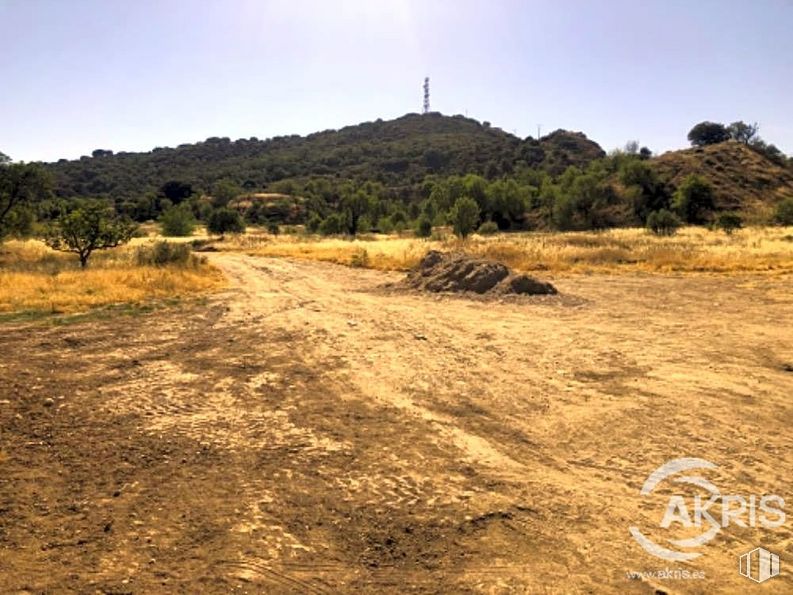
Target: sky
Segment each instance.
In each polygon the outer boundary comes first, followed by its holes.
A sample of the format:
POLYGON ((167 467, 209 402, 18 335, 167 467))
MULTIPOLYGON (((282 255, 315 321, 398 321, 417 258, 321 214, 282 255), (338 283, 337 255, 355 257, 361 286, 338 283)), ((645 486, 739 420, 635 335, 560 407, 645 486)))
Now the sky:
POLYGON ((790 155, 793 144, 793 0, 180 0, 0 0, 0 151, 19 161, 51 161, 89 154, 94 149, 142 151, 221 136, 233 139, 308 133, 421 111, 423 77, 430 76, 432 110, 450 115, 464 114, 524 137, 561 128, 582 131, 609 151, 634 139, 658 152, 684 147, 690 126, 702 120, 759 122, 761 136, 790 155))

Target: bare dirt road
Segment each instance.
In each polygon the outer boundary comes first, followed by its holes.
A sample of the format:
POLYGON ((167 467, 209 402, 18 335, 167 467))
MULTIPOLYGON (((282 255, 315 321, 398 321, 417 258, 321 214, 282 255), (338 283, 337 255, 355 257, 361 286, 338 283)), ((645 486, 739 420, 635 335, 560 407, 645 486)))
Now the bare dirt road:
POLYGON ((0 345, 0 593, 128 593, 532 592, 706 593, 756 589, 756 585, 738 574, 738 556, 760 545, 782 556, 782 574, 761 586, 765 593, 793 592, 791 520, 776 528, 730 525, 696 550, 701 556, 689 562, 670 562, 648 555, 628 533, 633 525, 660 541, 664 499, 639 495, 646 476, 669 459, 698 456, 719 466, 706 475, 725 494, 778 494, 793 504, 790 487, 793 476, 793 295, 790 278, 595 276, 552 279, 562 295, 502 303, 403 293, 381 289, 394 275, 317 263, 217 254, 211 258, 229 277, 230 289, 204 303, 60 326, 5 324, 0 345), (627 573, 662 569, 703 573, 699 579, 629 578, 627 573))

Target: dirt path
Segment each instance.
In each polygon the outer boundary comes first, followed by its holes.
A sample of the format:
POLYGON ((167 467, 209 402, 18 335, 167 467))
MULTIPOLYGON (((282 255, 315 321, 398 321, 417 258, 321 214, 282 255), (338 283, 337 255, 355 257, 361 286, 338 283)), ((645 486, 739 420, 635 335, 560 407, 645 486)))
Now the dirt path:
MULTIPOLYGON (((378 288, 394 276, 324 264, 217 254, 212 258, 229 276, 231 289, 202 306, 62 327, 12 326, 0 337, 0 592, 16 592, 398 592, 708 592, 752 587, 736 572, 737 556, 761 544, 789 560, 793 550, 790 522, 776 529, 728 527, 691 563, 670 563, 650 557, 630 538, 629 525, 656 526, 661 514, 638 494, 646 475, 670 458, 701 457, 720 465, 712 478, 729 494, 779 494, 788 500, 793 469, 791 384, 793 305, 789 279, 701 277, 581 277, 553 280, 563 294, 515 304, 385 292, 378 288), (628 580, 626 572, 670 567, 705 571, 706 580, 628 580)), ((763 585, 766 592, 789 592, 793 586, 789 572, 763 585)))

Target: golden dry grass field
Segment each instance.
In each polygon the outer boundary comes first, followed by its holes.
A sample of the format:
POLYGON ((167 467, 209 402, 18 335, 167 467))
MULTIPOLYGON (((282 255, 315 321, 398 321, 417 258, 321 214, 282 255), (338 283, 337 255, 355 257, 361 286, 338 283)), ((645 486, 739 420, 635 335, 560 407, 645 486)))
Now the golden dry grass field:
POLYGON ((413 267, 429 249, 443 250, 459 250, 500 261, 516 270, 525 272, 542 271, 557 273, 612 273, 651 272, 658 273, 703 272, 730 273, 753 272, 787 273, 793 271, 793 227, 752 227, 736 231, 731 235, 702 228, 684 228, 672 237, 658 237, 642 229, 616 229, 599 232, 502 234, 486 237, 474 235, 463 242, 447 233, 440 239, 423 240, 410 237, 371 235, 352 241, 339 238, 332 239, 308 236, 273 236, 262 233, 250 233, 225 242, 223 249, 243 251, 252 255, 309 259, 383 270, 407 270, 413 267))
POLYGON ((147 301, 193 295, 215 290, 222 286, 222 276, 218 270, 206 264, 186 267, 140 265, 135 262, 135 250, 146 241, 140 240, 132 246, 97 253, 92 257, 88 270, 80 270, 74 256, 52 251, 41 242, 30 240, 26 241, 10 241, 0 244, 0 313, 31 311, 59 313, 74 313, 97 307, 118 304, 143 303, 147 301))

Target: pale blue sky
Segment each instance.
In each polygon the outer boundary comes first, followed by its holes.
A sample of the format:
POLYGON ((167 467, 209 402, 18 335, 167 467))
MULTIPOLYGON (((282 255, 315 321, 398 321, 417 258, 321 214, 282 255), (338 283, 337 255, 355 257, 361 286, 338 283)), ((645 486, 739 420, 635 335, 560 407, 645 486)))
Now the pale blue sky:
POLYGON ((687 129, 702 119, 759 121, 763 138, 793 154, 793 0, 524 0, 349 0, 0 0, 0 150, 19 160, 74 159, 95 149, 140 150, 202 140, 210 136, 244 137, 304 133, 420 111, 422 77, 431 76, 432 109, 448 114, 464 113, 524 137, 559 128, 581 130, 609 150, 634 138, 658 152, 685 146, 687 129))

